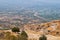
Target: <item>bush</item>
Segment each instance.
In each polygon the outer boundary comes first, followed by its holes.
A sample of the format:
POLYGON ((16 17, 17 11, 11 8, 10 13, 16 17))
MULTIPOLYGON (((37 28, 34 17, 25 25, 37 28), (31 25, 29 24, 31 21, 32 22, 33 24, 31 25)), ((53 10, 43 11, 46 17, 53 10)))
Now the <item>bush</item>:
POLYGON ((28 37, 27 33, 24 31, 22 31, 21 36, 28 37))
POLYGON ((18 27, 14 27, 13 29, 12 27, 12 32, 20 32, 19 28, 18 27))
POLYGON ((10 32, 6 32, 5 34, 5 38, 3 39, 8 40, 18 40, 17 36, 13 35, 12 36, 10 32))
POLYGON ((18 38, 16 36, 12 35, 11 35, 9 40, 18 40, 18 38))
POLYGON ((47 40, 47 37, 45 35, 41 35, 43 36, 38 39, 40 40, 47 40))
POLYGON ((28 40, 28 36, 25 31, 21 31, 23 32, 19 35, 18 36, 18 40, 28 40))

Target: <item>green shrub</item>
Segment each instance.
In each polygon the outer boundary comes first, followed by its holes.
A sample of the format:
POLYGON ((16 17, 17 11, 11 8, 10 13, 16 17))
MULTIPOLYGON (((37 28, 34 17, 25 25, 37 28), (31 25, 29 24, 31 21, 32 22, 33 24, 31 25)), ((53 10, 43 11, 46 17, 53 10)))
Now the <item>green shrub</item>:
POLYGON ((41 35, 43 36, 38 39, 40 40, 47 40, 47 37, 45 35, 41 35))
POLYGON ((24 31, 22 31, 21 36, 28 37, 27 33, 24 31))
POLYGON ((18 36, 18 40, 28 40, 28 36, 26 32, 24 31, 19 35, 18 36))
POLYGON ((12 27, 12 32, 20 32, 19 28, 18 27, 14 27, 13 29, 12 27))

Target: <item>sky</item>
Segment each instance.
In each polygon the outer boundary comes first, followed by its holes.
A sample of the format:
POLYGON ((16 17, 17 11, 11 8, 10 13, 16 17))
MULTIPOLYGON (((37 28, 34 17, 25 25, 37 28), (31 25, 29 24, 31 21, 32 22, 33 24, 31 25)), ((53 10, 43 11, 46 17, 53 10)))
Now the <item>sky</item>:
POLYGON ((47 3, 45 2, 50 3, 60 3, 60 0, 39 0, 39 1, 43 2, 47 3))
POLYGON ((38 5, 39 3, 39 5, 44 4, 49 4, 47 5, 51 4, 49 5, 55 4, 53 5, 58 4, 60 4, 60 0, 0 0, 0 6, 27 6, 32 5, 30 6, 34 5, 38 5))

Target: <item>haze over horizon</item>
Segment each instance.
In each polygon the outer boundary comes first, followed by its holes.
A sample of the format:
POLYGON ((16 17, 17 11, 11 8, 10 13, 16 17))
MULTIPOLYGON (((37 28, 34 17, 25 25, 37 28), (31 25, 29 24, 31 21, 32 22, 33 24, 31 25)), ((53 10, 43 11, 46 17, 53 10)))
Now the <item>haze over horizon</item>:
POLYGON ((4 7, 8 6, 6 7, 11 6, 11 7, 14 6, 20 6, 18 7, 23 6, 28 6, 41 5, 59 5, 60 4, 60 0, 0 0, 0 6, 4 6, 4 7))

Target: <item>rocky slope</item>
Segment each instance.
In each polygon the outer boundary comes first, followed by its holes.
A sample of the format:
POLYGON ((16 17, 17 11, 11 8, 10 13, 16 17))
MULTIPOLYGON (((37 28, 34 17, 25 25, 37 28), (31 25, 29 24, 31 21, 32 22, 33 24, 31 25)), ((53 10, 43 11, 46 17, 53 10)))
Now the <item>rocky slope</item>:
POLYGON ((56 21, 47 22, 47 23, 35 24, 28 24, 24 26, 25 30, 26 31, 27 31, 34 34, 43 34, 56 36, 60 36, 60 20, 54 20, 56 21))

